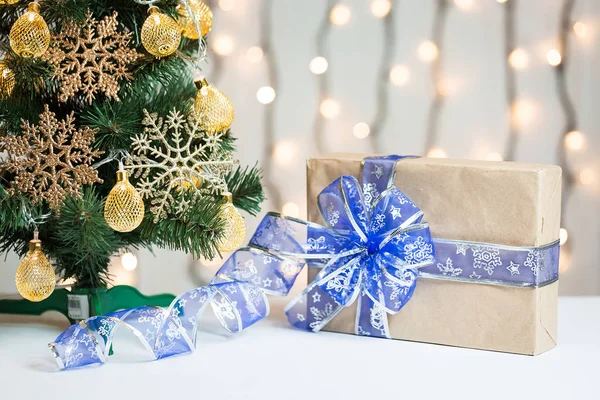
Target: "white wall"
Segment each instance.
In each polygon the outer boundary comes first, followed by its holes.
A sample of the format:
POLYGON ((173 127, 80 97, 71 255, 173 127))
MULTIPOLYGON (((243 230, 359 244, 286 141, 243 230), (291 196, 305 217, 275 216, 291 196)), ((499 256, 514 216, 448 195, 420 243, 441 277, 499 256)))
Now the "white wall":
MULTIPOLYGON (((325 0, 273 0, 273 35, 274 51, 271 58, 252 65, 246 59, 246 49, 259 43, 261 0, 236 0, 234 9, 225 13, 214 6, 215 24, 209 39, 213 45, 217 37, 226 33, 234 38, 235 48, 231 55, 223 58, 217 86, 229 96, 237 109, 233 129, 239 138, 239 157, 242 163, 253 164, 255 160, 266 160, 272 155, 263 153, 264 106, 256 101, 256 89, 269 84, 266 63, 274 60, 279 75, 275 118, 277 141, 292 143, 296 150, 288 165, 278 165, 272 172, 285 201, 300 205, 301 217, 305 216, 305 158, 314 154, 313 125, 319 101, 316 78, 308 69, 309 61, 316 56, 315 35, 325 11, 325 0)), ((473 9, 467 12, 452 8, 449 13, 444 39, 444 75, 456 84, 454 92, 448 97, 441 116, 439 145, 453 158, 484 158, 491 152, 502 152, 507 138, 507 114, 504 83, 503 26, 503 7, 494 0, 473 0, 473 9)), ((334 27, 329 37, 330 67, 327 73, 331 94, 342 106, 340 117, 325 124, 326 151, 366 152, 371 150, 369 141, 353 138, 352 127, 359 121, 372 122, 377 108, 375 82, 381 56, 383 36, 382 22, 371 15, 368 0, 346 0, 352 11, 351 23, 342 27, 334 27)), ((518 95, 534 103, 534 116, 523 126, 516 160, 554 164, 563 126, 563 116, 556 93, 554 72, 545 59, 546 51, 556 45, 561 0, 520 0, 517 12, 517 41, 530 55, 529 68, 518 72, 518 95)), ((430 37, 434 6, 434 0, 404 0, 394 2, 396 39, 395 62, 408 65, 412 74, 409 83, 401 88, 389 86, 390 114, 380 138, 380 148, 387 152, 402 154, 422 154, 428 110, 431 99, 430 65, 419 60, 417 50, 419 43, 430 37)), ((570 163, 575 169, 590 168, 599 176, 600 168, 596 155, 599 149, 597 100, 600 87, 597 44, 600 33, 600 1, 578 0, 574 12, 575 19, 584 21, 591 30, 591 36, 583 40, 570 36, 571 49, 568 82, 578 113, 580 130, 587 136, 586 148, 570 155, 570 163)), ((571 247, 561 275, 561 293, 571 295, 600 294, 600 271, 595 264, 598 257, 598 178, 593 185, 576 187, 565 213, 571 247)), ((178 292, 206 281, 216 267, 189 267, 187 256, 159 250, 156 258, 143 252, 135 279, 142 290, 153 293, 165 291, 178 292), (190 270, 196 274, 196 279, 190 279, 190 270)), ((14 291, 13 277, 18 261, 10 256, 0 270, 0 292, 14 291)), ((215 55, 211 52, 205 72, 210 80, 214 76, 215 55)), ((248 218, 249 232, 255 228, 257 219, 248 218)), ((263 207, 264 213, 274 207, 268 202, 263 207)))

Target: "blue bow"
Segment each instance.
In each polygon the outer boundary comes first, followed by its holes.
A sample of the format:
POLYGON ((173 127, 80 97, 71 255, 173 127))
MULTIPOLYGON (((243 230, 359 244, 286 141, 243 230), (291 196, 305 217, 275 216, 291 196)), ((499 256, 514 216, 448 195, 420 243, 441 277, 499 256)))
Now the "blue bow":
POLYGON ((398 189, 389 184, 394 179, 386 179, 393 175, 387 174, 384 186, 372 181, 383 178, 383 170, 371 177, 363 173, 364 192, 357 179, 351 176, 343 176, 332 183, 318 195, 318 205, 326 227, 271 213, 264 217, 249 245, 291 259, 304 259, 312 267, 322 268, 312 283, 285 308, 289 322, 296 327, 316 331, 320 330, 345 307, 349 307, 358 299, 355 332, 360 335, 390 337, 386 314, 395 314, 409 301, 415 289, 419 268, 432 264, 434 259, 434 248, 428 225, 422 222, 423 212, 398 189))

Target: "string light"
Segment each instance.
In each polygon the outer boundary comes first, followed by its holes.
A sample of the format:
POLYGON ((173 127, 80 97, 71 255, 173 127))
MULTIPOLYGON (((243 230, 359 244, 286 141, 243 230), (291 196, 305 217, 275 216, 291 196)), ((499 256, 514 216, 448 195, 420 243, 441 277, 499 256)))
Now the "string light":
POLYGON ((441 96, 446 97, 453 95, 457 93, 459 89, 459 85, 457 81, 455 79, 449 78, 444 78, 442 79, 441 79, 438 85, 438 92, 441 96))
POLYGON ((322 100, 320 107, 320 112, 323 117, 327 119, 334 119, 340 114, 341 108, 339 104, 336 100, 329 98, 322 100))
POLYGON ((516 126, 523 127, 530 125, 535 119, 536 113, 536 106, 531 100, 525 99, 519 99, 514 102, 512 108, 512 118, 513 122, 516 126))
POLYGON ((297 218, 299 217, 300 210, 298 205, 292 202, 288 202, 283 206, 282 210, 282 214, 286 216, 297 218))
POLYGON ((326 72, 328 68, 328 62, 326 58, 319 56, 312 59, 309 66, 310 70, 313 74, 318 75, 322 74, 326 72))
POLYGON ((227 12, 227 11, 231 11, 235 6, 235 0, 219 0, 219 5, 220 9, 227 12))
POLYGON ((296 144, 292 141, 282 141, 277 143, 274 149, 273 156, 274 160, 281 166, 287 166, 291 165, 294 161, 297 152, 297 148, 296 144))
POLYGON ((263 59, 264 53, 261 47, 257 46, 253 46, 248 49, 246 55, 247 60, 251 63, 257 63, 261 61, 263 59))
POLYGON ((591 185, 594 181, 594 173, 592 169, 590 168, 586 168, 582 170, 581 170, 579 174, 579 182, 584 185, 591 185))
POLYGON ((516 70, 523 70, 527 68, 529 64, 529 55, 525 50, 521 48, 517 48, 510 53, 509 58, 509 63, 512 68, 516 70))
POLYGON ((503 161, 503 158, 501 154, 497 152, 492 152, 488 154, 486 158, 489 161, 503 161))
POLYGON ((370 132, 370 128, 368 124, 364 122, 359 122, 354 126, 353 130, 353 134, 356 138, 361 139, 363 139, 369 136, 370 132))
POLYGON ((568 132, 564 139, 564 143, 568 150, 575 151, 581 150, 585 144, 585 138, 583 134, 578 130, 568 132))
POLYGON ((136 256, 132 253, 130 252, 125 252, 121 257, 121 263, 123 268, 127 271, 132 271, 136 269, 138 264, 138 260, 136 256))
POLYGON ((393 85, 398 87, 406 85, 410 78, 410 72, 409 68, 405 65, 399 64, 392 67, 390 71, 389 76, 390 81, 393 85))
POLYGON ((587 37, 589 33, 589 31, 588 27, 585 23, 578 21, 573 24, 573 30, 575 34, 578 38, 583 39, 587 37))
POLYGON ((264 87, 259 88, 256 94, 257 100, 261 103, 266 105, 272 103, 275 99, 276 95, 275 91, 272 87, 268 86, 264 86, 264 87))
POLYGON ((551 66, 559 66, 562 60, 562 57, 559 51, 555 49, 552 49, 548 51, 546 55, 547 61, 551 66))
POLYGON ((221 56, 227 56, 234 52, 235 47, 235 43, 233 37, 224 33, 223 35, 217 36, 214 41, 213 44, 214 51, 221 56))
POLYGON ((425 62, 430 62, 436 59, 438 55, 438 46, 433 42, 428 40, 421 43, 418 48, 418 54, 420 59, 425 62))
POLYGON ((435 147, 428 151, 427 156, 427 157, 432 158, 447 158, 447 153, 443 149, 436 147, 435 147))
POLYGON ((370 8, 371 8, 371 12, 374 16, 378 18, 382 18, 386 17, 389 13, 392 7, 391 1, 389 0, 372 0, 370 8))
POLYGON ((464 11, 468 11, 472 10, 474 5, 474 1, 472 0, 454 0, 454 4, 459 8, 464 11))
POLYGON ((333 24, 339 26, 346 25, 350 20, 351 16, 351 12, 350 8, 346 5, 340 4, 336 4, 331 10, 330 15, 330 19, 333 24))
POLYGON ((563 245, 567 242, 568 238, 568 233, 566 229, 564 228, 560 228, 559 235, 560 240, 560 244, 561 246, 563 245))

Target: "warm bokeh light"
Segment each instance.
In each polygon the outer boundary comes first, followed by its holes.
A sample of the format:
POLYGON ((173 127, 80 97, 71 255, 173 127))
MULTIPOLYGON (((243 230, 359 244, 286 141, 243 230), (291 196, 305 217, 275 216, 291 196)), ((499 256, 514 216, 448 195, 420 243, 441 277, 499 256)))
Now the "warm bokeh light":
POLYGON ((578 21, 579 22, 575 22, 573 26, 573 30, 575 34, 578 38, 582 39, 587 37, 589 33, 589 29, 587 25, 585 23, 578 21))
POLYGON ((551 49, 551 50, 547 52, 546 56, 548 63, 552 66, 559 66, 562 61, 562 57, 559 51, 555 49, 551 49))
POLYGON ((575 130, 568 133, 565 137, 564 142, 567 149, 574 151, 580 150, 584 147, 585 143, 585 136, 579 131, 575 130))
POLYGON ((571 267, 571 254, 565 249, 561 249, 560 253, 559 262, 559 273, 561 274, 565 273, 569 271, 571 267))
POLYGON ((259 88, 256 94, 256 97, 259 102, 263 104, 269 104, 273 102, 276 96, 276 92, 275 91, 272 87, 268 86, 264 86, 264 87, 259 88))
POLYGON ((418 54, 420 59, 425 62, 430 62, 436 59, 438 55, 438 50, 437 45, 433 42, 428 40, 422 42, 419 46, 418 50, 418 54))
POLYGON ((410 78, 410 72, 409 68, 405 65, 398 64, 392 67, 390 71, 389 76, 390 81, 393 85, 398 87, 403 86, 407 83, 410 78))
POLYGON ((459 86, 458 82, 454 79, 450 78, 442 78, 439 83, 438 90, 439 94, 444 97, 455 95, 458 91, 459 90, 459 86))
POLYGON ((138 260, 136 256, 132 253, 130 252, 125 252, 121 257, 121 263, 123 268, 127 271, 132 271, 136 269, 138 264, 138 260))
POLYGON ((454 4, 460 9, 464 11, 469 11, 473 9, 474 4, 474 0, 454 0, 454 4))
POLYGON ((594 171, 590 168, 584 168, 586 169, 582 169, 579 173, 579 182, 584 185, 591 185, 594 181, 594 171))
POLYGON ((561 246, 563 245, 567 242, 568 238, 568 233, 566 229, 564 228, 560 228, 559 235, 560 240, 560 244, 561 246))
POLYGON ((320 105, 320 112, 322 116, 328 119, 333 119, 337 117, 341 112, 341 108, 339 104, 336 100, 328 98, 322 101, 320 105))
POLYGON ((313 74, 319 75, 324 73, 327 71, 328 67, 328 60, 323 57, 319 56, 312 59, 309 66, 310 70, 313 74))
POLYGON ((235 43, 233 37, 227 34, 223 34, 218 36, 214 39, 213 46, 215 53, 221 56, 227 56, 233 53, 235 47, 235 43))
POLYGON ((290 165, 294 162, 297 151, 297 146, 295 142, 291 141, 282 141, 277 143, 274 149, 273 155, 274 159, 278 165, 282 166, 286 166, 290 165))
POLYGON ((487 155, 486 160, 491 161, 503 161, 503 158, 501 154, 497 152, 492 152, 487 155))
POLYGON ((517 48, 510 53, 508 60, 512 68, 518 70, 522 70, 528 67, 529 63, 529 55, 525 50, 521 48, 517 48))
POLYGON ((247 60, 251 63, 257 63, 261 61, 264 55, 262 48, 257 46, 253 46, 248 49, 246 55, 247 60))
POLYGON ((335 25, 346 25, 350 20, 351 16, 351 12, 350 8, 346 5, 342 4, 336 4, 332 9, 330 13, 330 21, 335 25))
POLYGON ((390 0, 372 0, 370 8, 371 8, 371 12, 375 17, 379 18, 383 18, 387 16, 391 10, 392 6, 392 4, 390 0))
POLYGON ((525 127, 529 125, 535 120, 537 112, 537 107, 535 103, 531 100, 525 99, 519 99, 514 102, 512 108, 512 119, 514 124, 521 128, 525 127))
POLYGON ((368 124, 364 122, 359 122, 354 126, 353 130, 353 134, 356 138, 360 139, 364 139, 365 138, 370 134, 370 128, 368 124))
POLYGON ((298 205, 292 202, 288 202, 283 205, 282 212, 283 215, 292 217, 297 218, 299 217, 300 210, 298 205))
POLYGON ((219 3, 218 3, 221 10, 226 11, 231 11, 235 6, 235 0, 219 0, 219 3))
POLYGON ((444 149, 439 148, 435 147, 437 148, 433 148, 427 152, 427 157, 432 158, 447 158, 447 154, 444 149))
POLYGON ((507 0, 496 0, 498 3, 503 4, 507 2, 507 0))

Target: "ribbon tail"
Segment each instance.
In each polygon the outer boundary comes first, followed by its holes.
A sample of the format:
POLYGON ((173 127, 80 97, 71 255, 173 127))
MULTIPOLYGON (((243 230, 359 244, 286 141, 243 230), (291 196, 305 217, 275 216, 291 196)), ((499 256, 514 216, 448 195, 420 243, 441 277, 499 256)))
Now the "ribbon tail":
POLYGON ((355 334, 362 336, 370 336, 390 339, 391 336, 389 328, 387 312, 385 310, 381 305, 374 301, 363 291, 360 295, 358 301, 358 306, 356 314, 355 334))
POLYGON ((325 327, 344 307, 332 300, 330 296, 314 281, 299 295, 292 300, 285 308, 285 312, 289 323, 296 328, 316 332, 325 327))

